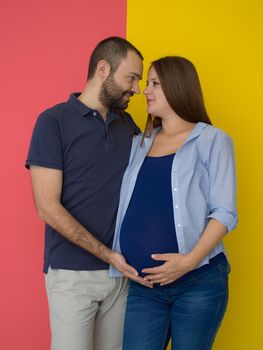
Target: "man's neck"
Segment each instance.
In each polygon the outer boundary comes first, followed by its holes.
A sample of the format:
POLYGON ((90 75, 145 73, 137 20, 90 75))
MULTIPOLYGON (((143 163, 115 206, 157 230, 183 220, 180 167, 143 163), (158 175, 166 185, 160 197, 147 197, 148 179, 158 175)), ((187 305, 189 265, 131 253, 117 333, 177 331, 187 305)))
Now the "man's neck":
POLYGON ((84 104, 88 107, 92 109, 97 110, 104 120, 106 120, 106 117, 109 109, 102 105, 98 98, 99 94, 99 89, 95 87, 92 83, 87 83, 83 91, 79 96, 78 99, 84 104))

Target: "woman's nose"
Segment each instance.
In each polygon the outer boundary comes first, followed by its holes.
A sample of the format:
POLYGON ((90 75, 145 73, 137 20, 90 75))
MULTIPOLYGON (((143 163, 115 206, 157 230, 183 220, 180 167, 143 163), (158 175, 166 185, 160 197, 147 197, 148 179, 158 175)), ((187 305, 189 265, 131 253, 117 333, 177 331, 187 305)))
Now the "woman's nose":
POLYGON ((150 93, 150 90, 148 85, 143 91, 144 94, 147 95, 150 93))

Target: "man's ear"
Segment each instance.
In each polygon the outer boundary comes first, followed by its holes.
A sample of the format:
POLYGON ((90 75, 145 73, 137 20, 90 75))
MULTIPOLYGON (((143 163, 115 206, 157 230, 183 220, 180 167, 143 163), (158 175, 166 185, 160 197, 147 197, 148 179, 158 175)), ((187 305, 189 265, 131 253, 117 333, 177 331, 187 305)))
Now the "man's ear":
POLYGON ((98 62, 96 71, 97 71, 98 76, 103 80, 105 80, 108 76, 110 74, 111 68, 108 62, 107 61, 102 59, 98 62))

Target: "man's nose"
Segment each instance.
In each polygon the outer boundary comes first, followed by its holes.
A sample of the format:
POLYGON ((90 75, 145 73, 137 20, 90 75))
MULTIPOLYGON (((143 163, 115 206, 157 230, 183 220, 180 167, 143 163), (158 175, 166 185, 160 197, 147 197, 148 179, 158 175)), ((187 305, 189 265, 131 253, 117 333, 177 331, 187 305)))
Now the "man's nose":
POLYGON ((138 81, 134 81, 132 86, 132 90, 131 88, 132 92, 133 92, 137 94, 141 93, 140 92, 139 82, 138 81))

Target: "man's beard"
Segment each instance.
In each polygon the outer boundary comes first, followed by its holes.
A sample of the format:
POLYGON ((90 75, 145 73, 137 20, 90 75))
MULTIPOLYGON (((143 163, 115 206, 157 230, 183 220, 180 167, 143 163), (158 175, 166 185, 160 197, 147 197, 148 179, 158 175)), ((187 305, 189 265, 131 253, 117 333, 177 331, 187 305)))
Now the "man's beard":
POLYGON ((99 99, 102 104, 106 107, 110 109, 118 109, 125 110, 128 106, 129 101, 129 97, 133 96, 134 93, 130 91, 123 91, 123 89, 116 83, 112 74, 110 74, 104 81, 99 95, 99 99))

